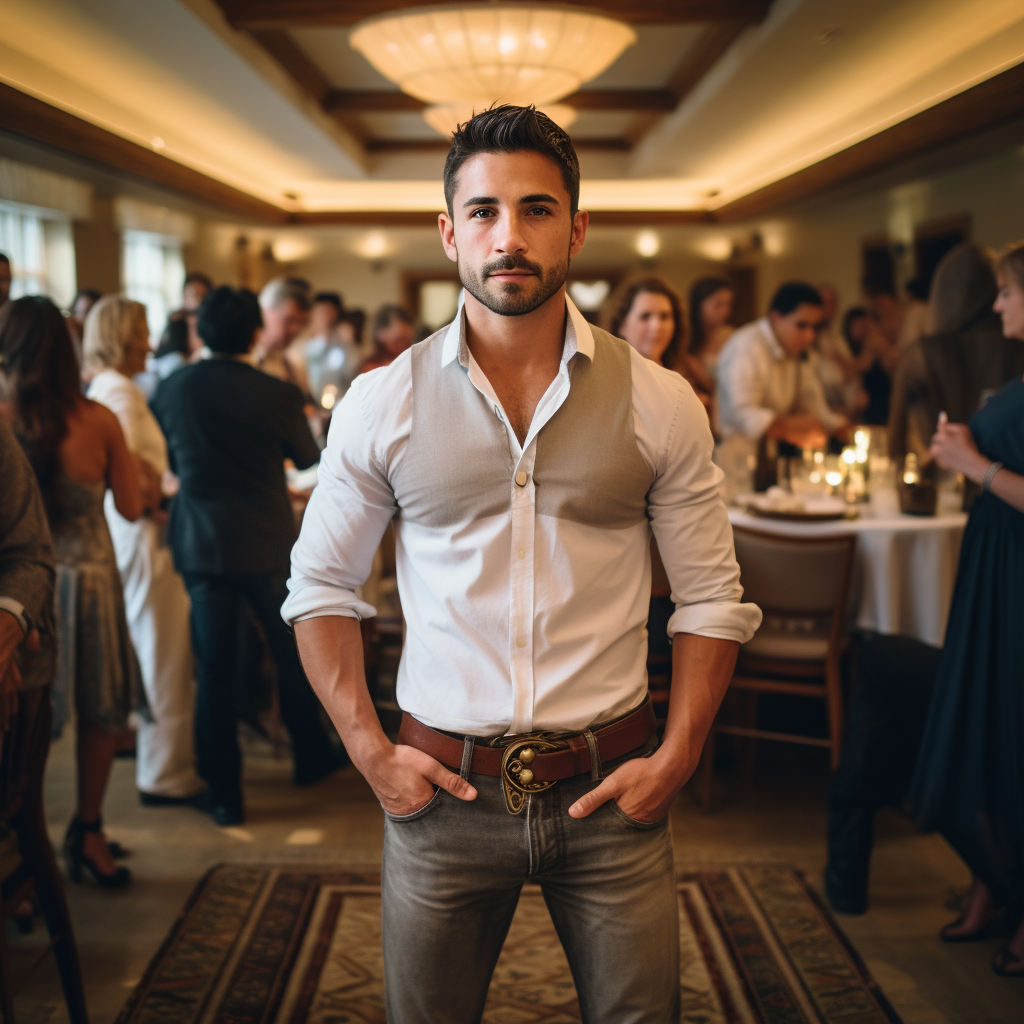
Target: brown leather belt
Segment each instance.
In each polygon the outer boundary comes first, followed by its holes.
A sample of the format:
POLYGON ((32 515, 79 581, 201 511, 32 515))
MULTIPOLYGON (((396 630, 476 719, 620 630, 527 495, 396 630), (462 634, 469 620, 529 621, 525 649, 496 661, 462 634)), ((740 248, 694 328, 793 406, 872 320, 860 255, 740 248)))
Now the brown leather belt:
MULTIPOLYGON (((524 802, 520 796, 545 790, 558 781, 589 773, 596 778, 601 763, 620 757, 643 746, 655 732, 656 721, 649 695, 637 709, 605 725, 575 734, 530 733, 501 738, 501 746, 490 746, 481 741, 474 745, 470 767, 471 772, 502 778, 508 809, 517 814, 524 802)), ((412 746, 426 753, 456 773, 462 770, 466 742, 433 729, 404 712, 397 739, 400 744, 412 746)))

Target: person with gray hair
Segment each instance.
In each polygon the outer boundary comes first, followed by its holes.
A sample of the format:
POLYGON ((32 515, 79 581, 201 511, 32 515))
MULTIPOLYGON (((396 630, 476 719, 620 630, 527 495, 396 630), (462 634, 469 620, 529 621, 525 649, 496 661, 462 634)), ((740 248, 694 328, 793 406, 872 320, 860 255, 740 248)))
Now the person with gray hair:
POLYGON ((144 305, 118 296, 106 296, 91 309, 84 324, 83 349, 85 365, 93 375, 87 396, 115 412, 129 448, 138 461, 144 484, 146 514, 131 522, 120 515, 108 491, 104 509, 124 590, 126 615, 133 644, 138 656, 147 705, 137 729, 136 782, 141 802, 148 806, 191 802, 205 787, 196 770, 194 735, 195 685, 189 633, 189 599, 182 579, 174 570, 171 553, 162 535, 161 480, 169 469, 166 443, 160 428, 132 376, 144 369, 150 343, 144 305))
POLYGON ((264 372, 298 386, 299 376, 287 355, 288 348, 304 329, 309 317, 310 301, 309 290, 295 278, 274 278, 265 285, 258 296, 264 324, 252 352, 252 364, 264 372))

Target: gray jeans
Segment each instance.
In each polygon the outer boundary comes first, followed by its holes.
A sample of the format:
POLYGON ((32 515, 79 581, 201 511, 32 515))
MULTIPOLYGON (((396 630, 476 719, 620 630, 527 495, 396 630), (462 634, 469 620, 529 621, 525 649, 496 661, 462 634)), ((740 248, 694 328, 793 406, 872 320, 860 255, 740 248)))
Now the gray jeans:
POLYGON ((671 839, 667 818, 648 825, 629 818, 612 802, 583 819, 569 818, 568 806, 598 783, 585 776, 560 782, 546 792, 531 795, 522 814, 512 817, 505 808, 499 779, 473 773, 469 778, 479 795, 466 803, 439 789, 424 807, 404 817, 386 816, 383 863, 383 923, 387 1018, 390 1024, 473 1024, 481 1019, 490 980, 514 914, 523 882, 538 882, 570 964, 584 1021, 588 1024, 671 1024, 679 1019, 679 919, 671 839))

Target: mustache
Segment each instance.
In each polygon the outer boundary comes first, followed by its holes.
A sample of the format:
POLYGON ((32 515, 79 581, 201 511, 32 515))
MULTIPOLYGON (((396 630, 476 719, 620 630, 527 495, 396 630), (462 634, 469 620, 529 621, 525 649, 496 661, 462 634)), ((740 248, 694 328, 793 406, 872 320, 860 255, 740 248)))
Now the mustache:
POLYGON ((517 269, 523 269, 543 278, 543 270, 539 265, 528 260, 524 256, 512 254, 502 257, 483 266, 482 273, 484 277, 517 269))

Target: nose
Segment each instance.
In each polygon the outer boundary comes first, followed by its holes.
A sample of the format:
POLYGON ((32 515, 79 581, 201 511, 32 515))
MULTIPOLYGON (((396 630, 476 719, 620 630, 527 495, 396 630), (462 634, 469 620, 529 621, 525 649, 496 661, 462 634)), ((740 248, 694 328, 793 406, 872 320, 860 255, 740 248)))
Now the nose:
POLYGON ((498 222, 498 229, 495 239, 495 250, 504 255, 512 255, 526 251, 527 245, 524 235, 522 219, 517 210, 513 209, 506 209, 501 212, 498 222))

